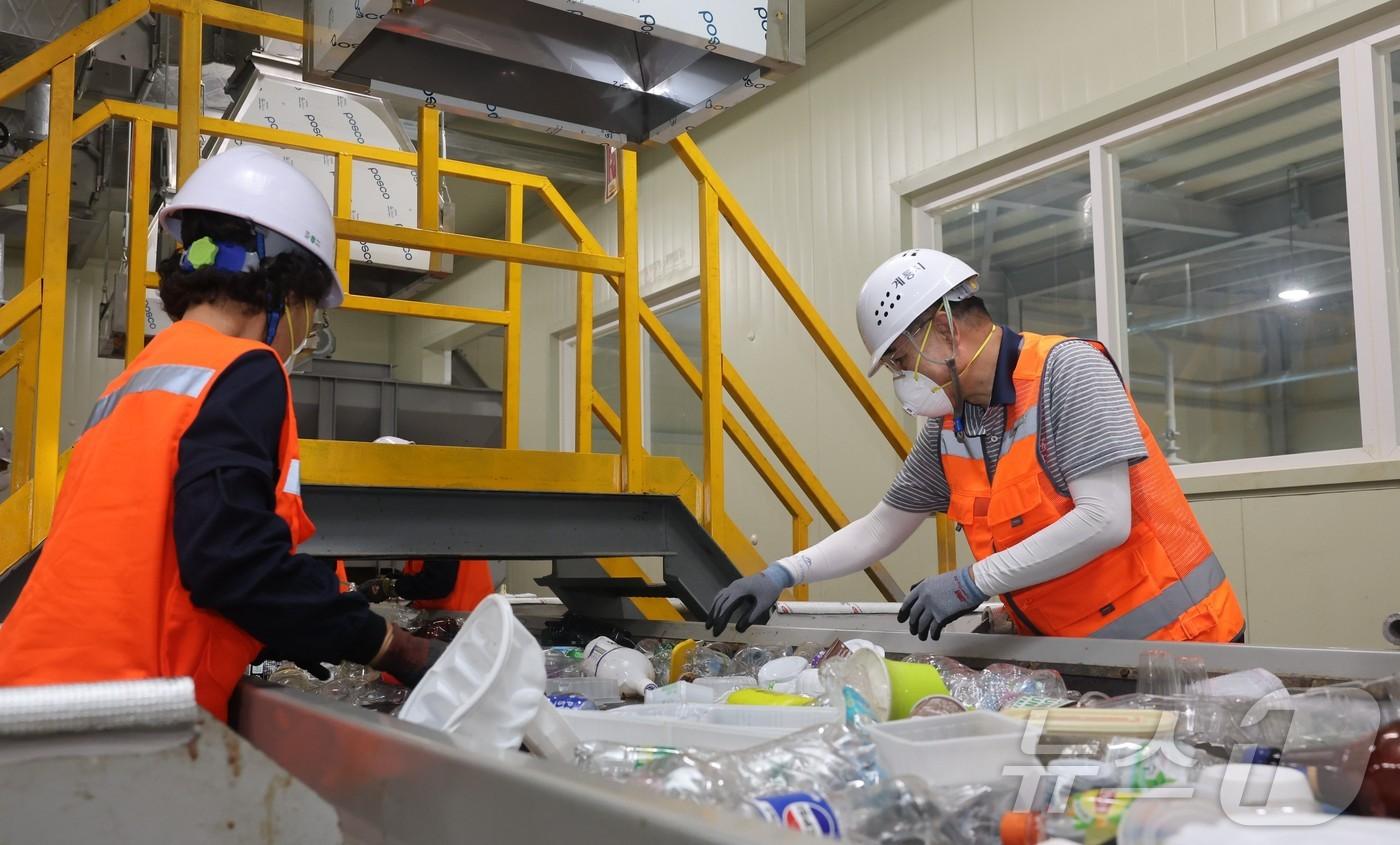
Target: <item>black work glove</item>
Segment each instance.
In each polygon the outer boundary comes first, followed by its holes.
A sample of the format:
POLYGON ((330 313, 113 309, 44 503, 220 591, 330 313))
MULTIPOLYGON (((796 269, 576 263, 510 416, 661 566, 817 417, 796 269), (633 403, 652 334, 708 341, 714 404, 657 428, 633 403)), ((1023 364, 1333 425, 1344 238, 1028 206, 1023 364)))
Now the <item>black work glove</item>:
POLYGON ((321 681, 329 681, 331 677, 330 669, 321 662, 309 660, 299 660, 293 662, 296 666, 302 669, 321 681))
POLYGON ((424 675, 446 650, 448 644, 439 640, 415 637, 399 626, 390 626, 389 643, 383 654, 371 664, 373 668, 390 673, 406 686, 412 687, 421 681, 424 675))
POLYGON ((722 633, 732 617, 738 616, 734 619, 736 631, 742 633, 755 624, 766 624, 783 587, 763 572, 738 579, 720 591, 712 604, 706 625, 717 637, 722 633))
POLYGON ((356 590, 365 596, 370 603, 377 603, 398 598, 395 579, 389 576, 377 576, 356 585, 356 590))

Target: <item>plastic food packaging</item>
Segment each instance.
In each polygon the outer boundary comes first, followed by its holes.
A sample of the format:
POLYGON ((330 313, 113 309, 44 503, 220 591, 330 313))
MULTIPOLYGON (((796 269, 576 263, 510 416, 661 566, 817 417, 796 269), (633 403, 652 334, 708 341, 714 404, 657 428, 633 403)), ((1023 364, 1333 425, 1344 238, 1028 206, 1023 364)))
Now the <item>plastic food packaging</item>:
POLYGON ((644 700, 648 704, 681 703, 712 703, 716 698, 715 691, 706 687, 683 681, 661 687, 653 686, 645 690, 644 700))
POLYGON ((867 729, 871 719, 866 703, 854 692, 846 696, 846 718, 799 731, 777 740, 734 753, 706 756, 684 753, 648 766, 641 779, 646 785, 672 797, 713 805, 730 805, 759 796, 773 796, 804 792, 829 797, 842 790, 879 783, 884 779, 876 746, 867 729))
POLYGON ((507 600, 497 593, 482 600, 439 660, 431 667, 403 705, 398 716, 407 721, 457 734, 467 746, 483 750, 504 752, 518 749, 527 727, 541 707, 549 705, 543 694, 546 679, 543 655, 531 635, 515 617, 507 600))
POLYGON ((797 679, 803 670, 809 668, 807 659, 797 656, 791 656, 774 659, 768 662, 759 670, 757 677, 758 686, 786 692, 795 692, 797 679))
POLYGON ((711 691, 715 700, 721 700, 730 693, 736 690, 755 687, 757 683, 754 677, 747 675, 732 675, 704 678, 697 678, 692 682, 695 686, 705 688, 711 691))

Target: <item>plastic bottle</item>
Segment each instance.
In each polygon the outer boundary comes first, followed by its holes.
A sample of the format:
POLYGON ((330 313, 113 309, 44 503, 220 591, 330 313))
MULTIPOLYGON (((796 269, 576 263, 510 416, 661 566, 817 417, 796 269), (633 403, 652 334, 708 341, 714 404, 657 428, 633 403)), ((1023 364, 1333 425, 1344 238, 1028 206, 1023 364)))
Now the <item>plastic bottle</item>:
POLYGON ((942 821, 941 813, 928 788, 921 780, 910 777, 828 794, 800 792, 760 797, 739 802, 734 808, 745 815, 822 838, 874 845, 886 843, 941 845, 945 840, 939 832, 942 821))
POLYGON ((734 804, 756 797, 802 792, 827 796, 848 788, 882 782, 885 778, 876 745, 865 727, 873 721, 867 705, 855 693, 848 691, 846 719, 802 730, 759 746, 726 754, 702 757, 689 753, 658 762, 645 773, 645 784, 670 796, 706 804, 734 804))
POLYGON ((1005 813, 1001 818, 1000 833, 1003 845, 1034 845, 1049 837, 1060 837, 1089 845, 1102 845, 1111 841, 1118 835, 1120 822, 1136 797, 1135 792, 1105 789, 1086 791, 1072 795, 1063 813, 1030 811, 1005 813))
POLYGON ((661 760, 679 756, 682 752, 677 749, 657 746, 634 746, 605 742, 583 742, 576 747, 574 761, 577 766, 586 771, 616 780, 624 780, 643 772, 647 767, 661 760))

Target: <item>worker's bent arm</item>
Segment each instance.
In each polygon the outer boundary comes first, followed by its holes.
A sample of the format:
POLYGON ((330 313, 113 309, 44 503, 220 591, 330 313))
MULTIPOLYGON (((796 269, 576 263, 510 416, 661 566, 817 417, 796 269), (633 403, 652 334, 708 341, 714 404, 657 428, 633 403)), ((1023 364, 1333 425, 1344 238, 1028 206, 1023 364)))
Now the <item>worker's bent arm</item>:
POLYGON ((973 566, 972 571, 978 588, 990 596, 1032 586, 1066 574, 1124 543, 1128 538, 1132 523, 1131 492, 1128 463, 1120 461, 1069 482, 1069 491, 1075 507, 1058 520, 1010 548, 994 553, 973 566))
POLYGON ((892 507, 882 501, 871 511, 809 548, 774 564, 787 572, 794 584, 833 579, 862 570, 896 550, 913 535, 920 525, 928 518, 928 514, 909 512, 892 507))

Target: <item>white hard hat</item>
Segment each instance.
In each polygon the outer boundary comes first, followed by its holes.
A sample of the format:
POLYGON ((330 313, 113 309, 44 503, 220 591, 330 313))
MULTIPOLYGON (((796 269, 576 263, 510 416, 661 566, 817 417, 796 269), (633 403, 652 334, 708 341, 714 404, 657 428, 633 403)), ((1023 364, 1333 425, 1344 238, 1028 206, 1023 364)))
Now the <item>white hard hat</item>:
POLYGON ((336 240, 333 217, 324 197, 316 186, 293 166, 265 147, 239 146, 204 161, 158 215, 159 223, 177 240, 181 239, 180 211, 195 210, 215 212, 243 218, 286 241, 279 244, 275 236, 266 243, 266 254, 270 256, 286 251, 290 245, 300 246, 322 261, 331 274, 334 286, 317 305, 322 308, 335 308, 343 302, 343 283, 335 269, 336 240))
POLYGON ((390 435, 385 435, 377 438, 372 442, 378 444, 401 445, 415 445, 413 441, 390 435))
POLYGON ((976 271, 959 259, 937 250, 921 248, 901 252, 882 263, 867 279, 858 295, 857 318, 858 330, 871 357, 867 375, 873 375, 880 367, 880 361, 898 337, 924 312, 942 299, 957 301, 973 296, 977 292, 976 271))

